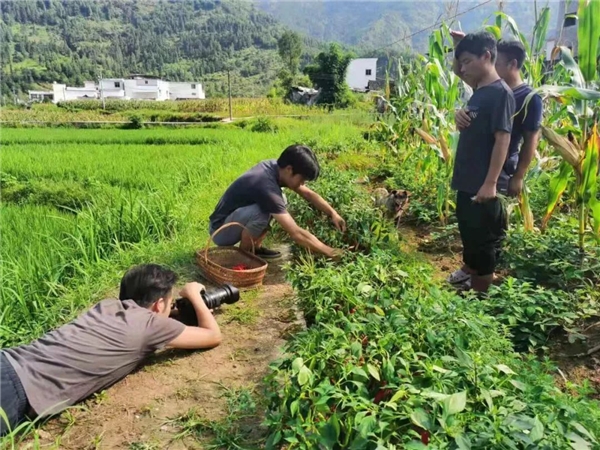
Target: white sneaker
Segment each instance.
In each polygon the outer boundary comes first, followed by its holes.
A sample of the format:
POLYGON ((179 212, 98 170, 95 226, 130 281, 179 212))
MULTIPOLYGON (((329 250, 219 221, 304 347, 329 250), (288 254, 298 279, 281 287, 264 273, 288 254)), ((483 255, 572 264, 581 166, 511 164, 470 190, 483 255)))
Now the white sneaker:
POLYGON ((460 269, 457 270, 450 274, 446 281, 451 284, 459 284, 468 281, 470 281, 471 277, 471 275, 460 268, 460 269))

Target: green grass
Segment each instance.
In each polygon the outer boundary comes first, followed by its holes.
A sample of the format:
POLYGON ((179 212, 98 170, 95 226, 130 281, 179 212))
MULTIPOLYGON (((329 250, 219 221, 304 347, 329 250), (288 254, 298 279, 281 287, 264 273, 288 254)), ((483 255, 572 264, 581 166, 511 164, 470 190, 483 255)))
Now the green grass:
MULTIPOLYGON (((0 343, 2 347, 25 343, 72 318, 79 312, 105 296, 114 294, 120 278, 126 269, 135 263, 158 262, 175 267, 186 280, 198 274, 192 269, 195 250, 204 246, 207 238, 207 219, 222 193, 235 178, 262 159, 277 157, 288 144, 306 142, 322 145, 339 142, 354 148, 361 142, 360 127, 339 124, 334 117, 328 121, 284 119, 275 121, 277 133, 253 132, 235 125, 219 126, 214 129, 92 130, 64 129, 4 129, 0 140, 3 146, 1 180, 3 196, 0 208, 2 283, 0 290, 0 343)), ((234 308, 228 315, 228 320, 251 324, 258 317, 250 302, 234 308)))

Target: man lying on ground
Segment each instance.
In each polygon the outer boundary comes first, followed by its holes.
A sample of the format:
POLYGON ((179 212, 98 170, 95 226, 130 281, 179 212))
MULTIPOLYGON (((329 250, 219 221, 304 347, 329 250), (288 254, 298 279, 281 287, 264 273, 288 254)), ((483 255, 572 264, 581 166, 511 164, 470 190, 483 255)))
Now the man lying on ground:
POLYGON ((211 235, 224 224, 235 222, 242 224, 246 229, 234 225, 224 229, 214 237, 214 243, 218 246, 233 246, 240 242, 240 248, 251 252, 254 246, 256 256, 267 259, 274 259, 281 256, 280 252, 263 247, 262 243, 270 228, 270 222, 273 217, 296 243, 310 250, 332 258, 338 258, 342 251, 328 246, 323 243, 312 234, 298 226, 288 211, 282 188, 287 188, 297 193, 316 208, 329 216, 334 226, 341 232, 345 231, 345 221, 320 195, 305 186, 305 182, 316 180, 319 175, 320 169, 316 156, 310 148, 300 145, 292 145, 285 149, 278 159, 266 160, 261 162, 242 175, 231 184, 219 201, 210 219, 209 230, 211 235))
POLYGON ((161 348, 202 349, 218 346, 221 341, 220 328, 201 297, 202 285, 194 282, 186 284, 179 294, 189 300, 196 311, 198 327, 191 327, 169 317, 172 308, 173 288, 178 278, 174 272, 158 265, 150 264, 135 267, 128 271, 121 280, 119 299, 105 299, 73 321, 47 334, 27 345, 3 349, 0 353, 0 405, 8 418, 9 424, 0 418, 0 436, 25 420, 53 415, 112 385, 133 371, 146 358, 161 348))

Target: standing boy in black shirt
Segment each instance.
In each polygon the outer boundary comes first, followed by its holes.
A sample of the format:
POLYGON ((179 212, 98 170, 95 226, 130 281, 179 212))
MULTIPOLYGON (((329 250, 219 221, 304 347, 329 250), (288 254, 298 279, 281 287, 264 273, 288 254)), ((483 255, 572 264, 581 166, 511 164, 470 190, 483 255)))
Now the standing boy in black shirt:
POLYGON ((470 122, 469 126, 461 130, 456 156, 452 181, 452 188, 457 190, 456 213, 463 246, 463 263, 472 270, 471 286, 475 291, 486 292, 492 282, 498 254, 497 250, 505 236, 506 224, 506 214, 503 206, 497 196, 497 183, 507 158, 512 128, 512 118, 515 112, 515 101, 512 91, 499 76, 494 66, 497 54, 496 41, 493 35, 487 32, 477 32, 464 37, 455 49, 455 56, 462 78, 476 88, 467 105, 470 122))

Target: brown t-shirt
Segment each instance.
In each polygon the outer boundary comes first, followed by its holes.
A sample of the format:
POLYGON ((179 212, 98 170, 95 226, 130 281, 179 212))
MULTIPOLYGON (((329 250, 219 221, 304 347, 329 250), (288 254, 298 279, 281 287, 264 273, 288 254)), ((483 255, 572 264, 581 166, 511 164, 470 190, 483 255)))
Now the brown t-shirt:
POLYGON ((162 348, 182 333, 186 326, 173 319, 160 316, 130 300, 107 299, 102 301, 73 321, 45 335, 28 345, 3 350, 20 379, 31 407, 40 416, 54 414, 113 384, 134 370, 143 359, 155 351, 162 348))

